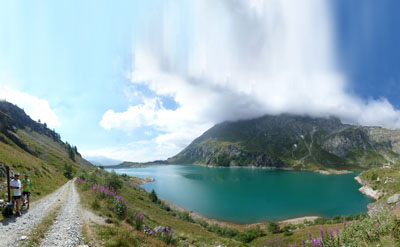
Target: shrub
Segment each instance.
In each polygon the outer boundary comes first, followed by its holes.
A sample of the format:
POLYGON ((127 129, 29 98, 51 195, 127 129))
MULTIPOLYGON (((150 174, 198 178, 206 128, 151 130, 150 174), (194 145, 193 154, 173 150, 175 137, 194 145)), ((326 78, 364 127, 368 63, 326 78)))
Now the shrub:
POLYGON ((236 239, 242 242, 247 243, 248 243, 257 238, 263 236, 265 236, 265 232, 262 230, 261 230, 259 226, 255 226, 245 230, 244 232, 239 232, 241 233, 237 234, 236 239))
POLYGON ((268 225, 268 231, 274 234, 282 232, 281 231, 281 230, 279 226, 276 222, 270 222, 268 225))
POLYGON ((176 216, 178 218, 185 221, 193 223, 195 222, 194 220, 187 211, 177 211, 176 216))
POLYGON ((281 231, 283 232, 285 236, 289 236, 293 234, 292 231, 293 230, 296 228, 294 225, 287 225, 283 227, 281 231))
POLYGON ((207 228, 209 226, 208 222, 204 220, 199 218, 200 219, 196 219, 195 222, 196 223, 203 227, 203 228, 207 228))
POLYGON ((142 214, 136 213, 134 213, 130 215, 128 222, 135 227, 136 230, 142 230, 144 225, 144 218, 142 214))
POLYGON ((119 218, 124 218, 126 214, 127 210, 127 207, 124 199, 120 196, 115 196, 115 198, 113 200, 113 206, 112 208, 113 210, 119 218))
POLYGON ((237 229, 226 227, 220 227, 220 226, 216 224, 212 224, 214 225, 209 226, 207 230, 208 230, 215 233, 220 236, 224 237, 228 237, 231 238, 236 236, 239 232, 237 229))
POLYGON ((111 187, 116 191, 120 190, 121 189, 123 185, 123 181, 118 174, 115 173, 115 171, 113 171, 107 175, 105 181, 106 184, 111 187))
POLYGON ((72 179, 73 175, 73 169, 71 164, 67 165, 66 163, 64 166, 64 173, 63 175, 68 179, 72 179))
POLYGON ((150 235, 161 240, 167 244, 169 245, 173 245, 177 243, 175 236, 174 237, 174 232, 172 228, 161 226, 159 226, 150 231, 150 235))
POLYGON ((93 201, 91 203, 91 208, 95 210, 101 209, 100 208, 99 199, 98 201, 97 197, 95 197, 93 201))
POLYGON ((161 200, 160 205, 161 209, 168 211, 171 211, 171 208, 163 202, 161 200))

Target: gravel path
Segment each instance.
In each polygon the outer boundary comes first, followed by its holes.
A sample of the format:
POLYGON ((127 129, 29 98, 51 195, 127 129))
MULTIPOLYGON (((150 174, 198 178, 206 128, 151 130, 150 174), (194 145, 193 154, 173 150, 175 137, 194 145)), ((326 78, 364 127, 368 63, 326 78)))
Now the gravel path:
POLYGON ((81 223, 80 211, 79 196, 76 190, 73 181, 69 186, 69 191, 68 198, 62 207, 60 213, 55 220, 49 231, 47 232, 45 237, 42 241, 40 246, 45 247, 62 246, 69 247, 75 246, 82 243, 81 223))
POLYGON ((43 198, 39 201, 31 205, 31 209, 29 211, 21 212, 24 214, 20 217, 13 217, 9 219, 4 219, 0 224, 0 246, 19 246, 20 241, 29 234, 31 230, 35 228, 36 224, 40 222, 50 209, 53 208, 63 201, 67 195, 66 193, 73 183, 71 180, 56 191, 49 195, 43 198))

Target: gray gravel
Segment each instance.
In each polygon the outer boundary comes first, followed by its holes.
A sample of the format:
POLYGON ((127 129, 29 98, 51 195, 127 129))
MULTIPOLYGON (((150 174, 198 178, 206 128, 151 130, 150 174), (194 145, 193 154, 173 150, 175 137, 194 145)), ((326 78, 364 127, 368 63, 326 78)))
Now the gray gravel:
POLYGON ((69 187, 70 187, 69 191, 68 198, 62 207, 60 212, 50 229, 46 234, 45 238, 42 241, 40 246, 45 247, 61 246, 66 247, 72 247, 82 243, 81 223, 80 211, 79 196, 76 191, 74 183, 72 182, 69 187))
POLYGON ((49 210, 63 200, 64 192, 73 184, 71 180, 53 193, 43 198, 39 201, 33 205, 31 205, 31 209, 23 213, 21 217, 13 217, 9 219, 4 219, 0 224, 0 246, 18 246, 21 244, 21 240, 26 239, 26 236, 29 235, 30 231, 35 228, 36 224, 39 223, 49 210))

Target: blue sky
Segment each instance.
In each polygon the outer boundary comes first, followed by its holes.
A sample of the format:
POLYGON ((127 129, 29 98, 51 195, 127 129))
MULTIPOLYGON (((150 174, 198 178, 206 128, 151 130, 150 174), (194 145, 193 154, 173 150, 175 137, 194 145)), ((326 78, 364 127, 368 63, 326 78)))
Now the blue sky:
POLYGON ((195 138, 214 124, 222 121, 252 118, 268 113, 275 114, 285 112, 321 116, 336 115, 345 122, 394 128, 400 128, 400 69, 400 33, 398 29, 400 18, 396 11, 400 6, 399 1, 347 1, 343 0, 331 1, 304 0, 301 4, 286 0, 212 1, 42 1, 0 1, 0 96, 22 107, 35 119, 40 119, 60 133, 63 139, 75 145, 87 156, 99 155, 121 160, 142 161, 167 158, 177 153, 195 138))

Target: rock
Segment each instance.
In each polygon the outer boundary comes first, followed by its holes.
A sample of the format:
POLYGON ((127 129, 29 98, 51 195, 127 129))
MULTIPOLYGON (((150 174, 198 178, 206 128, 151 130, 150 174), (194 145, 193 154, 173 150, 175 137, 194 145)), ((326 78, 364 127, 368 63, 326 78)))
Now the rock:
POLYGON ((366 195, 375 199, 376 200, 378 200, 382 194, 382 192, 378 190, 374 190, 370 187, 366 185, 363 186, 358 190, 362 193, 366 195))
POLYGON ((21 236, 20 240, 24 240, 27 239, 27 236, 21 236))
POLYGON ((394 195, 388 198, 387 202, 388 204, 395 203, 400 201, 400 194, 394 194, 394 195))

